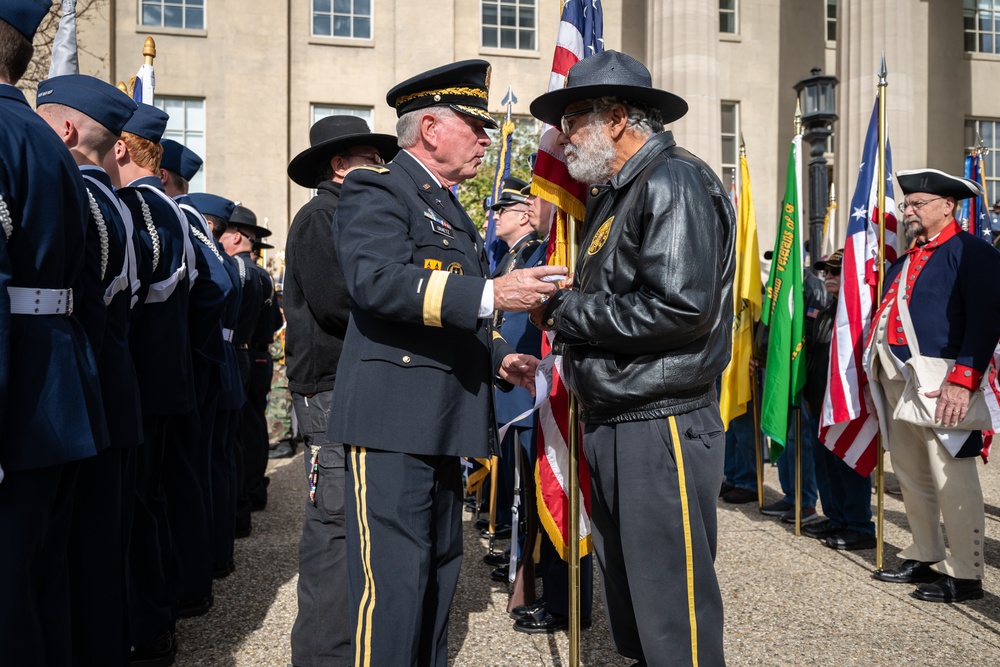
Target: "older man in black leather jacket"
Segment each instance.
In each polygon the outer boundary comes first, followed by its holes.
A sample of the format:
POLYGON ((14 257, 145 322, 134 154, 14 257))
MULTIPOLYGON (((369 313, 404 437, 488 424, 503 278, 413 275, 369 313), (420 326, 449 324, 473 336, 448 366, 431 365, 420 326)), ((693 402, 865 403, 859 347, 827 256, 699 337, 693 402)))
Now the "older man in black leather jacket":
POLYGON ((609 51, 584 59, 569 71, 566 88, 545 94, 531 104, 532 115, 561 127, 569 174, 591 184, 573 288, 561 290, 531 314, 535 323, 558 332, 566 381, 579 400, 585 425, 584 448, 590 466, 595 549, 601 566, 612 637, 617 651, 646 665, 724 665, 722 600, 714 568, 717 535, 716 502, 723 475, 724 436, 714 383, 729 361, 733 312, 735 214, 720 180, 704 162, 677 146, 663 125, 681 117, 688 107, 681 98, 650 86, 650 74, 642 64, 623 54, 609 51))

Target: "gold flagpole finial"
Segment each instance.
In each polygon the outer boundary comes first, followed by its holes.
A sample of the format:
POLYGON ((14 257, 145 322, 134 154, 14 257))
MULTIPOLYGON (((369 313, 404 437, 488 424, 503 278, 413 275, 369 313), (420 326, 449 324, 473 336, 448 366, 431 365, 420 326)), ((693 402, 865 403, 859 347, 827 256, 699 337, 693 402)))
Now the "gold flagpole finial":
POLYGON ((117 84, 117 88, 126 94, 129 94, 128 87, 126 83, 121 81, 117 84))
POLYGON ((829 205, 836 205, 835 183, 831 183, 830 186, 829 197, 828 201, 829 205))
POLYGON ((144 58, 144 63, 148 65, 153 65, 153 60, 156 56, 156 52, 155 41, 151 36, 147 36, 144 42, 142 54, 144 58))
POLYGON ((800 100, 797 99, 796 104, 796 109, 794 117, 794 127, 795 135, 801 134, 802 130, 802 118, 801 105, 800 100))
POLYGON ((739 153, 741 157, 746 157, 746 147, 742 131, 740 133, 740 146, 739 153))

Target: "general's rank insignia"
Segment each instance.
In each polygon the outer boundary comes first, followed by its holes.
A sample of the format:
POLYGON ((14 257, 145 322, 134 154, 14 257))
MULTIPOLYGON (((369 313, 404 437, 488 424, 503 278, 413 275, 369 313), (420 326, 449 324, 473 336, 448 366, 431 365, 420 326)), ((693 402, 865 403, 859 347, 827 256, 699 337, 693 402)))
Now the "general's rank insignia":
POLYGON ((423 268, 427 269, 436 270, 442 270, 442 263, 440 260, 432 259, 425 259, 424 261, 423 268))
POLYGON ((594 235, 588 249, 588 255, 593 255, 600 251, 603 246, 608 239, 611 226, 615 216, 611 216, 603 223, 594 235))
POLYGON ((450 273, 460 275, 464 275, 464 270, 461 264, 457 262, 453 262, 446 268, 450 273))

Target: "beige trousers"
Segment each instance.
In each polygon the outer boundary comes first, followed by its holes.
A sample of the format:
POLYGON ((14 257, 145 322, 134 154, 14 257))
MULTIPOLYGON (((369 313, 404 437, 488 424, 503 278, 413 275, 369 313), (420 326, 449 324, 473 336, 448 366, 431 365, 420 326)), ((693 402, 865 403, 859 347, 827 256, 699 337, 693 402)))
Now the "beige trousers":
POLYGON ((901 488, 913 543, 898 554, 900 558, 936 563, 932 569, 959 579, 979 580, 983 578, 985 531, 984 502, 977 469, 978 458, 955 459, 940 443, 931 429, 892 419, 892 409, 898 402, 906 382, 891 364, 889 347, 884 344, 884 319, 877 333, 874 352, 877 356, 872 362, 875 378, 883 394, 883 405, 887 410, 883 435, 892 457, 892 464, 901 488), (942 517, 952 555, 946 557, 945 541, 940 522, 942 517))

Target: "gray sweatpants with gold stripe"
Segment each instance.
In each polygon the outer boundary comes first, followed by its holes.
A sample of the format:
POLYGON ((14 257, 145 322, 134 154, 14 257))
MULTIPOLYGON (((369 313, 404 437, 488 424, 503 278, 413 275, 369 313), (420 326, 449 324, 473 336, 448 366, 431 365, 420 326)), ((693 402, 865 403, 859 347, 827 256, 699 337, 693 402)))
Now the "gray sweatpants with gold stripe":
POLYGON ((717 538, 717 499, 723 475, 725 437, 717 403, 710 406, 669 418, 607 425, 587 424, 584 437, 584 448, 591 471, 593 540, 599 562, 610 629, 616 651, 651 667, 682 666, 722 667, 725 663, 723 649, 723 604, 714 566, 717 538))

